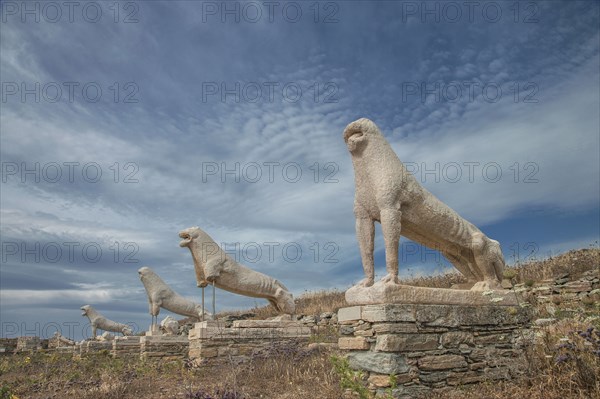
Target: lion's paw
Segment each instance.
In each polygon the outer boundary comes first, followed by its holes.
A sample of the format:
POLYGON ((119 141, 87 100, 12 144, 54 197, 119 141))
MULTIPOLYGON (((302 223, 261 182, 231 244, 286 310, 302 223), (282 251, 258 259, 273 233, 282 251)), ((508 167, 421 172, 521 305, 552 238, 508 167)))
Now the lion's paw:
POLYGON ((488 280, 484 281, 480 281, 476 283, 475 284, 471 289, 473 291, 487 291, 500 290, 504 290, 500 282, 495 281, 491 280, 492 281, 488 280))
POLYGON ((373 285, 374 283, 374 279, 372 278, 367 277, 359 282, 357 285, 358 286, 365 287, 369 287, 373 285))
POLYGON ((388 274, 384 277, 383 277, 381 281, 385 284, 399 284, 399 280, 397 275, 389 274, 388 274))

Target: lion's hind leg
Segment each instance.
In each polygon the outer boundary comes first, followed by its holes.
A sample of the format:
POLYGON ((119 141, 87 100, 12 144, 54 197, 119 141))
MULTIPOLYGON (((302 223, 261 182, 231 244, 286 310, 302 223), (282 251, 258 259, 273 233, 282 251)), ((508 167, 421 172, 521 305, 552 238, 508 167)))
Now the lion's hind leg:
POLYGON ((497 265, 498 259, 498 255, 494 249, 490 250, 489 246, 494 244, 482 233, 476 233, 473 237, 472 246, 473 250, 473 254, 478 270, 483 275, 483 281, 480 281, 473 286, 471 290, 480 291, 498 289, 502 289, 501 282, 503 277, 497 273, 503 267, 497 265))
POLYGON ((474 283, 482 279, 482 276, 476 274, 476 270, 474 270, 473 264, 462 258, 454 255, 448 252, 442 252, 442 253, 462 275, 463 274, 469 283, 474 283))
POLYGON ((271 303, 279 312, 291 315, 295 313, 295 305, 292 294, 285 290, 281 288, 277 288, 274 299, 268 299, 271 303))

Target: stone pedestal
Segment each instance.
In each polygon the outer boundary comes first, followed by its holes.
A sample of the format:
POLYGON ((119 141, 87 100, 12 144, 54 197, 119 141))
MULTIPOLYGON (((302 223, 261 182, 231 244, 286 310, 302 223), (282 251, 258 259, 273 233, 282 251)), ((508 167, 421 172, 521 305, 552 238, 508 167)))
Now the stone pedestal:
POLYGON ((195 365, 210 363, 217 363, 225 361, 242 362, 274 346, 283 345, 287 342, 308 341, 311 335, 311 329, 300 322, 294 321, 259 320, 240 320, 234 321, 232 327, 225 327, 224 323, 217 321, 207 321, 196 323, 194 327, 189 333, 190 346, 189 357, 195 365))
POLYGON ((112 342, 112 346, 111 355, 114 357, 139 357, 141 352, 141 337, 137 336, 125 336, 115 338, 112 342))
POLYGON ((188 355, 189 345, 188 337, 184 336, 169 336, 162 335, 158 336, 145 336, 140 338, 140 355, 142 359, 153 360, 160 360, 169 361, 187 358, 188 355))
POLYGON ((80 355, 83 356, 97 354, 101 353, 101 351, 105 351, 109 354, 112 349, 112 341, 104 341, 88 340, 90 341, 85 341, 80 344, 80 355))
POLYGON ((0 338, 0 355, 5 354, 11 354, 15 351, 17 346, 18 338, 0 338))
POLYGON ((23 337, 18 337, 16 347, 16 352, 26 352, 35 351, 41 348, 41 342, 40 337, 34 336, 21 336, 23 337))
POLYGON ((456 305, 489 305, 497 304, 503 306, 517 306, 519 301, 514 292, 506 290, 475 291, 456 289, 451 289, 409 286, 408 285, 384 283, 383 281, 379 281, 368 287, 358 285, 346 290, 345 296, 346 302, 351 305, 366 305, 391 303, 414 304, 433 304, 456 305))
POLYGON ((349 363, 353 369, 365 371, 368 375, 369 389, 382 391, 391 385, 390 375, 394 376, 397 387, 393 391, 394 397, 413 398, 431 391, 447 389, 452 386, 479 382, 487 380, 510 379, 524 372, 526 364, 522 347, 524 330, 529 324, 529 315, 526 309, 515 306, 479 305, 382 304, 357 306, 340 309, 338 313, 340 328, 339 349, 346 352, 349 363))
POLYGON ((160 336, 164 334, 160 331, 160 326, 156 324, 155 325, 151 325, 148 330, 145 334, 145 336, 160 336))

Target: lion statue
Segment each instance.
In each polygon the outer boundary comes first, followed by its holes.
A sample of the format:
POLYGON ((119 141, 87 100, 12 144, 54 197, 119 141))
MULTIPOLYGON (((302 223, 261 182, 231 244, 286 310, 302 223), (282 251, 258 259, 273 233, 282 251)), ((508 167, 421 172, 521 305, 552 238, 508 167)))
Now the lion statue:
POLYGON ((90 305, 85 305, 80 308, 83 312, 82 311, 82 316, 86 316, 90 321, 92 328, 92 335, 95 340, 97 336, 97 329, 101 329, 107 332, 117 332, 127 336, 134 334, 132 330, 128 325, 116 322, 108 319, 101 314, 97 311, 90 305))
POLYGON ((149 304, 149 312, 152 317, 152 325, 156 324, 161 307, 167 310, 177 314, 195 318, 201 320, 203 316, 211 318, 211 314, 203 310, 202 306, 183 297, 175 292, 149 267, 143 267, 138 270, 139 276, 144 286, 147 293, 149 304))
POLYGON ((204 287, 212 282, 217 287, 238 294, 258 298, 266 298, 280 313, 295 314, 295 305, 293 297, 289 290, 279 281, 264 274, 245 267, 229 257, 214 241, 210 236, 198 227, 192 227, 181 231, 179 235, 182 240, 179 246, 189 248, 193 259, 198 287, 204 287))
POLYGON ((406 169, 376 125, 369 119, 363 118, 349 124, 344 130, 343 137, 351 155, 355 176, 355 191, 354 210, 356 221, 356 230, 365 276, 359 285, 368 287, 374 284, 374 221, 380 222, 384 238, 387 275, 381 280, 385 283, 398 283, 398 248, 401 235, 423 245, 440 251, 473 285, 471 289, 477 291, 495 289, 500 289, 505 262, 498 242, 487 237, 475 226, 466 220, 419 184, 412 174, 406 169))

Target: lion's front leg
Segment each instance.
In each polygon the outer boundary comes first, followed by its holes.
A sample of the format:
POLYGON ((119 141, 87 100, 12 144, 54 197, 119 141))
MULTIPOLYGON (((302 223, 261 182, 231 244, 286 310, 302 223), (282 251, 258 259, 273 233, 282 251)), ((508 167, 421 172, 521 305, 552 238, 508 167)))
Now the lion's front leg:
POLYGON ((359 245, 363 267, 365 275, 365 278, 358 283, 360 285, 366 287, 373 285, 374 281, 374 259, 373 255, 374 247, 374 233, 375 235, 374 221, 369 217, 362 217, 356 216, 356 234, 359 245))
POLYGON ((398 251, 401 229, 401 211, 394 209, 385 209, 380 212, 382 230, 385 243, 386 267, 387 275, 381 280, 385 283, 399 283, 398 276, 398 251))
POLYGON ((206 282, 213 282, 220 276, 222 269, 222 265, 225 260, 218 257, 216 257, 207 261, 205 269, 205 276, 206 282))

